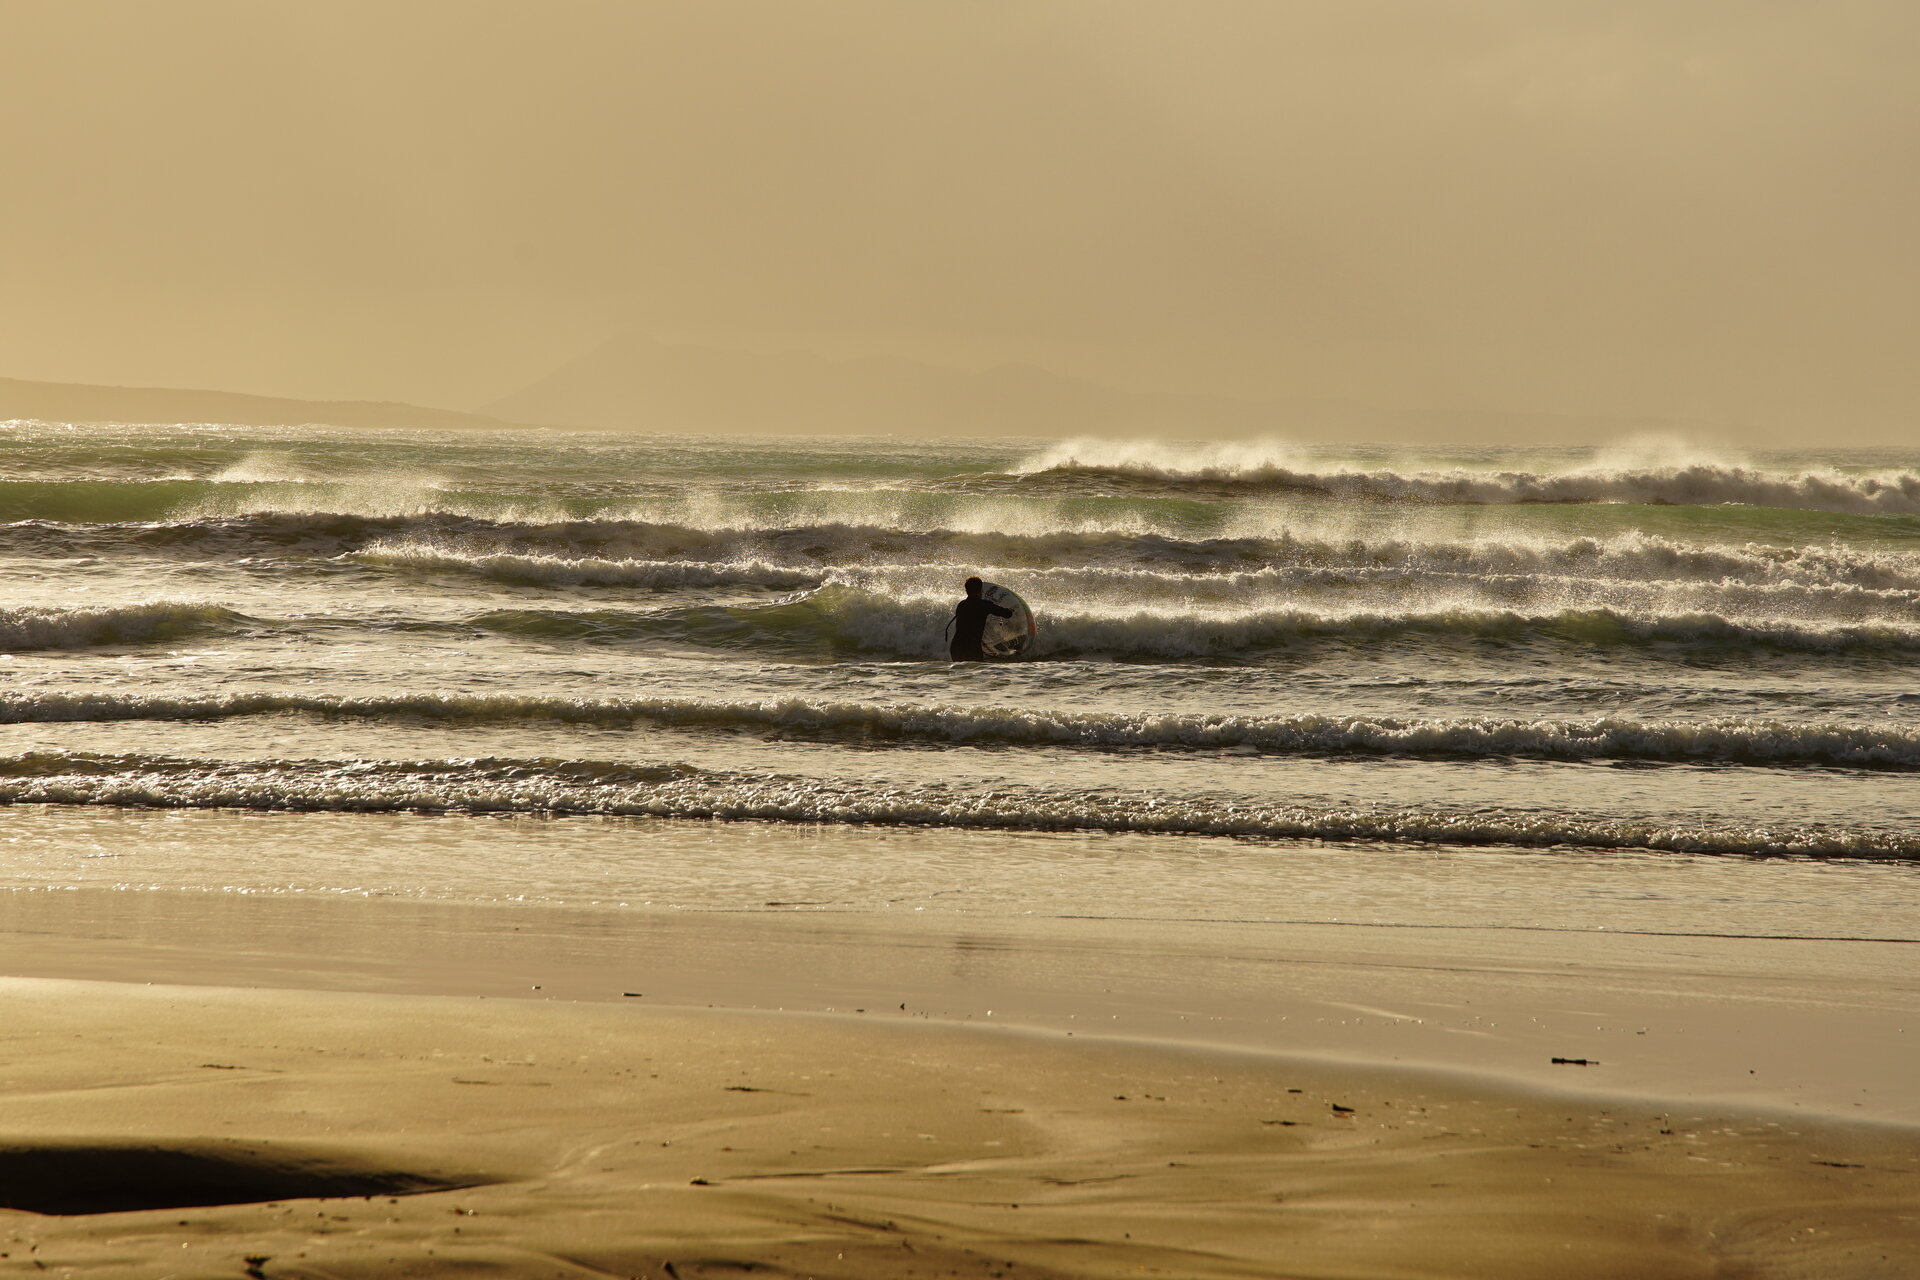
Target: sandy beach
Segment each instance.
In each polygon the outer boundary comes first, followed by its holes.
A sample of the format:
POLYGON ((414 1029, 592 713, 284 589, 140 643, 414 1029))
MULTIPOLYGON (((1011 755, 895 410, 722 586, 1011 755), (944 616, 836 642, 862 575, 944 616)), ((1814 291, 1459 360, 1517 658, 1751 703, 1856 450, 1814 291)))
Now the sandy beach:
POLYGON ((1581 938, 1531 965, 1493 932, 1338 931, 1107 933, 1085 922, 902 922, 825 915, 659 914, 80 889, 3 896, 0 962, 6 1013, 0 1088, 1 1269, 134 1276, 1314 1276, 1911 1276, 1920 1266, 1920 1141, 1909 1125, 1914 1086, 1872 1034, 1920 1024, 1900 944, 1777 945, 1581 938))

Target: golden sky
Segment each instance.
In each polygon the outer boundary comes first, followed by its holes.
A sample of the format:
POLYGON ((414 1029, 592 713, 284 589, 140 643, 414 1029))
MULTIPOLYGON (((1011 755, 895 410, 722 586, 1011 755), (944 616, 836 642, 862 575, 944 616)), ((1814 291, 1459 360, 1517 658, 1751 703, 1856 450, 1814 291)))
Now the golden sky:
POLYGON ((1379 405, 1657 416, 1815 430, 1822 441, 1920 438, 1920 4, 1907 0, 734 0, 0 0, 0 247, 5 251, 0 376, 479 405, 622 331, 763 349, 892 354, 965 365, 1018 358, 1130 387, 1357 400, 1379 405))

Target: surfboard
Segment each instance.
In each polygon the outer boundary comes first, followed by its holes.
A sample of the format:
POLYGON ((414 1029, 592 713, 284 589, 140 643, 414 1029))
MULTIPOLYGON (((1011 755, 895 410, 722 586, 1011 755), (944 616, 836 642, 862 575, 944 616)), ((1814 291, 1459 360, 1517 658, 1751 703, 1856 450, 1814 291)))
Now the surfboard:
POLYGON ((982 635, 982 652, 989 660, 1010 661, 1026 657, 1032 652, 1037 636, 1037 626, 1031 609, 1019 595, 1010 589, 994 583, 984 583, 981 595, 986 601, 1013 610, 1012 617, 988 616, 982 635))

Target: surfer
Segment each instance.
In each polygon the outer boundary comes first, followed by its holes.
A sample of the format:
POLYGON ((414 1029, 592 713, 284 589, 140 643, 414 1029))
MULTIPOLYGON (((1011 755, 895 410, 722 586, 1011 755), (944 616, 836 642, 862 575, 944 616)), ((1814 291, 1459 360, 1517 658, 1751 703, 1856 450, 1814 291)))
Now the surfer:
POLYGON ((985 600, 982 595, 984 583, 978 576, 965 579, 966 598, 959 602, 954 613, 949 655, 953 661, 985 661, 982 646, 984 629, 990 616, 1013 617, 1013 610, 985 600))

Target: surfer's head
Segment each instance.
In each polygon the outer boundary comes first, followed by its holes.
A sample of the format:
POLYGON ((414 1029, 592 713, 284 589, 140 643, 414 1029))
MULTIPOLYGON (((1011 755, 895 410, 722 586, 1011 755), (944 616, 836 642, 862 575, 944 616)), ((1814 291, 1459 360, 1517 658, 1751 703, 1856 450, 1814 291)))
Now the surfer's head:
POLYGON ((967 578, 964 584, 965 592, 969 598, 977 598, 981 596, 984 585, 983 580, 976 576, 967 578))

